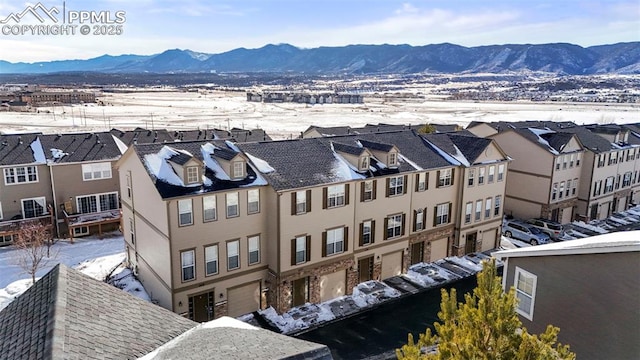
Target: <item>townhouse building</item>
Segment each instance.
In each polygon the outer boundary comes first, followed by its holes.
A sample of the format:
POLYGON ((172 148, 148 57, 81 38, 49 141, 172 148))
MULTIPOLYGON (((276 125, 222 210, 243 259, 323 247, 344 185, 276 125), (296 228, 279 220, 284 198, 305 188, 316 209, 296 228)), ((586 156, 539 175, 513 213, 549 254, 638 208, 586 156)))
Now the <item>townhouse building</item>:
MULTIPOLYGON (((610 124, 604 125, 577 125, 572 122, 557 122, 526 121, 522 122, 471 123, 468 130, 479 136, 486 136, 496 138, 496 134, 515 129, 525 129, 529 128, 538 129, 533 131, 550 131, 575 135, 583 146, 584 152, 580 161, 580 172, 578 182, 578 195, 573 218, 582 220, 603 219, 615 212, 622 211, 632 204, 637 204, 640 199, 638 192, 640 188, 640 138, 634 130, 638 128, 637 124, 623 125, 610 124)), ((538 161, 534 154, 524 153, 527 166, 533 168, 538 161)), ((531 188, 530 183, 521 183, 521 188, 531 188)), ((563 216, 558 218, 565 222, 570 220, 563 216)), ((563 158, 560 162, 563 170, 565 162, 563 158)), ((553 218, 555 214, 547 215, 542 217, 553 218)), ((571 164, 571 157, 566 163, 571 164)), ((578 159, 576 153, 575 166, 578 159)), ((558 187, 558 198, 559 193, 560 180, 558 187)), ((567 190, 565 181, 565 196, 567 190)))
POLYGON ((502 213, 494 208, 495 198, 504 196, 507 157, 492 140, 471 137, 449 140, 450 148, 442 149, 436 144, 446 139, 430 139, 411 130, 353 136, 236 144, 217 140, 131 146, 118 163, 122 192, 123 224, 129 261, 150 294, 160 305, 198 321, 226 315, 237 316, 271 304, 279 312, 309 302, 320 302, 350 293, 357 283, 373 279, 381 280, 405 272, 410 264, 494 247, 502 213), (492 164, 505 170, 500 181, 495 177, 493 183, 464 191, 466 168, 492 164), (461 237, 462 199, 469 197, 483 200, 483 210, 479 219, 465 226, 461 237), (468 247, 465 239, 473 232, 477 235, 468 247), (488 197, 490 210, 487 216, 484 210, 488 197))

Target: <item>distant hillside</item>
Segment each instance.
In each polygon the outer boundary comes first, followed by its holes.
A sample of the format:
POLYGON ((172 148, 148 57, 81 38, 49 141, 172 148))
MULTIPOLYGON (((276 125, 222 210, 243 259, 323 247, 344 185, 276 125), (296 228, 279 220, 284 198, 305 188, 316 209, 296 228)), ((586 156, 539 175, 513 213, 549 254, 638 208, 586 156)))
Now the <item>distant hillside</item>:
POLYGON ((139 55, 103 56, 86 60, 70 60, 32 63, 11 63, 0 60, 0 73, 42 73, 88 71, 112 73, 139 73, 143 72, 160 73, 235 72, 289 72, 313 74, 340 74, 413 73, 457 73, 541 71, 570 75, 615 73, 620 74, 640 74, 640 41, 587 47, 564 43, 532 45, 528 44, 515 44, 467 47, 447 43, 422 46, 398 45, 352 45, 341 47, 323 47, 308 49, 301 49, 288 44, 268 45, 258 49, 241 48, 218 54, 206 54, 188 50, 172 49, 156 55, 144 56, 139 55))

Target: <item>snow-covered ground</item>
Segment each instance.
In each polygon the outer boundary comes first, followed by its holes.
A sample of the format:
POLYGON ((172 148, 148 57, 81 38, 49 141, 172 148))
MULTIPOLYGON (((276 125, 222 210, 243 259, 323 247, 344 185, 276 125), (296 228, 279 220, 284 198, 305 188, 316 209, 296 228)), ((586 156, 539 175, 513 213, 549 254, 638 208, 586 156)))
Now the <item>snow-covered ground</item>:
POLYGON ((465 126, 472 121, 512 121, 531 120, 554 121, 573 121, 577 123, 627 123, 640 121, 637 104, 623 104, 536 102, 521 101, 505 102, 444 101, 431 98, 427 99, 396 97, 365 97, 364 104, 330 104, 314 105, 291 103, 269 103, 247 102, 245 92, 208 91, 203 93, 171 91, 163 92, 150 92, 106 93, 98 97, 107 106, 98 106, 94 104, 69 106, 41 107, 37 113, 0 112, 0 125, 3 133, 41 131, 46 133, 96 131, 104 131, 112 128, 129 129, 137 127, 178 129, 213 128, 262 128, 275 139, 296 137, 310 125, 325 126, 362 126, 369 123, 410 124, 430 122, 465 126))
MULTIPOLYGON (((36 280, 44 275, 59 263, 72 267, 89 276, 102 281, 117 266, 122 263, 125 257, 123 236, 118 232, 103 235, 103 240, 93 236, 75 239, 73 244, 66 239, 58 240, 51 248, 51 254, 55 254, 51 259, 47 259, 45 263, 36 274, 36 280)), ((28 289, 32 284, 30 276, 19 266, 17 260, 17 250, 13 246, 0 248, 0 299, 0 311, 18 296, 28 289)), ((123 278, 119 281, 120 287, 131 293, 144 299, 149 299, 141 284, 131 276, 126 276, 128 269, 120 268, 113 272, 117 274, 116 278, 123 278)))

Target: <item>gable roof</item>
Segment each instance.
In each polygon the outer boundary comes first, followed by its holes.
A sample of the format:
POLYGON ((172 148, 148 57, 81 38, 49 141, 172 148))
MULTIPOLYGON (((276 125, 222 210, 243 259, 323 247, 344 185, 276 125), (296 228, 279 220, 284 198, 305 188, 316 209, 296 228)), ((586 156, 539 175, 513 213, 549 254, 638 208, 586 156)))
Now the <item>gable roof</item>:
POLYGON ((174 142, 174 139, 169 132, 165 129, 151 130, 138 127, 137 129, 124 131, 117 129, 111 129, 110 133, 118 139, 128 146, 135 143, 157 143, 174 142))
POLYGON ((46 163, 38 137, 42 133, 27 133, 25 134, 18 134, 0 135, 0 165, 15 165, 41 163, 46 163))
POLYGON ((640 252, 640 231, 623 232, 611 233, 573 240, 528 247, 498 251, 492 254, 499 259, 517 257, 555 256, 560 255, 588 254, 601 253, 632 252, 640 252))
POLYGON ((362 145, 362 146, 368 149, 380 151, 387 152, 391 151, 394 147, 394 145, 385 143, 366 140, 359 140, 362 145))
POLYGON ((110 132, 97 132, 94 133, 56 134, 40 135, 40 139, 47 161, 55 163, 61 163, 84 162, 106 160, 117 160, 121 155, 121 151, 110 132))
POLYGON ((0 312, 0 354, 6 359, 54 359, 71 358, 94 359, 130 359, 143 355, 196 325, 196 323, 158 306, 133 296, 119 289, 91 278, 60 263, 25 292, 0 312))
POLYGON ((574 136, 574 134, 566 133, 559 133, 548 128, 517 128, 510 130, 520 135, 534 144, 541 147, 547 151, 554 155, 558 155, 571 140, 574 136))
POLYGON ((344 153, 359 156, 363 153, 367 150, 363 147, 356 146, 352 145, 344 144, 336 142, 332 142, 334 150, 344 153))
POLYGON ((333 358, 327 346, 279 334, 271 331, 258 328, 229 317, 224 317, 199 325, 143 357, 139 360, 188 359, 196 360, 257 359, 284 359, 329 360, 333 358))

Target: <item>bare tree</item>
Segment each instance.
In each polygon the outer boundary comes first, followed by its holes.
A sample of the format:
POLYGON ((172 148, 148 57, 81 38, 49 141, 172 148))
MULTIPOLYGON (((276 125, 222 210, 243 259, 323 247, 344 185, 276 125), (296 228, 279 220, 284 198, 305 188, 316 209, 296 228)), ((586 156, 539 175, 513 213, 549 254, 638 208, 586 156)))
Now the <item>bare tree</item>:
POLYGON ((31 276, 33 284, 35 282, 35 277, 38 270, 48 264, 49 262, 57 257, 57 252, 50 254, 49 246, 51 237, 49 229, 39 221, 30 221, 21 223, 20 229, 14 241, 14 245, 18 250, 16 260, 19 266, 27 273, 31 276))

